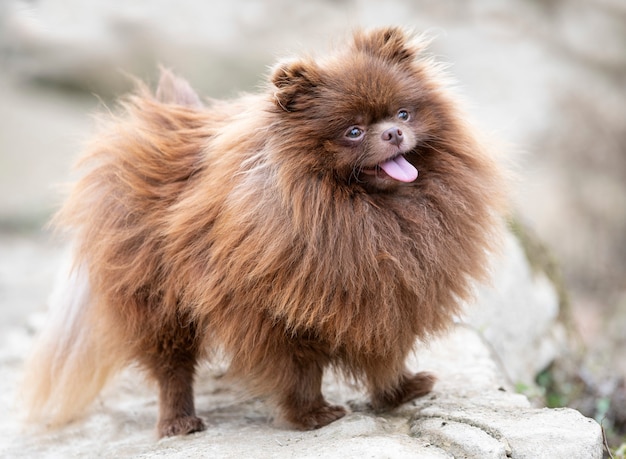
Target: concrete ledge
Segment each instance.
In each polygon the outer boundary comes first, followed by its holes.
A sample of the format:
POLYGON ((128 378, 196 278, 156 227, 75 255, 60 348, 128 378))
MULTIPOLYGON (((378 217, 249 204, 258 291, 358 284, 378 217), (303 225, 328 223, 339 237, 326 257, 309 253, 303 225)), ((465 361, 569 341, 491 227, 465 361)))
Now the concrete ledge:
MULTIPOLYGON (((432 394, 385 415, 378 415, 368 410, 365 397, 330 375, 325 380, 325 392, 330 401, 347 404, 353 411, 343 419, 317 431, 299 432, 279 429, 271 426, 269 408, 257 400, 243 400, 235 390, 219 378, 219 370, 205 370, 197 382, 197 411, 207 421, 208 430, 190 436, 157 440, 154 428, 157 410, 155 393, 134 369, 127 371, 100 397, 84 418, 58 431, 38 434, 21 431, 15 417, 1 420, 0 427, 6 433, 0 441, 0 455, 4 457, 155 457, 192 458, 209 457, 332 457, 353 458, 372 457, 431 458, 512 458, 590 459, 602 457, 602 434, 598 424, 569 409, 533 409, 523 395, 512 393, 482 337, 468 326, 458 324, 448 336, 433 343, 409 364, 415 369, 428 369, 437 373, 440 380, 432 394)), ((0 356, 0 370, 2 374, 0 408, 5 413, 14 393, 23 351, 32 337, 24 330, 14 330, 5 337, 0 356)))

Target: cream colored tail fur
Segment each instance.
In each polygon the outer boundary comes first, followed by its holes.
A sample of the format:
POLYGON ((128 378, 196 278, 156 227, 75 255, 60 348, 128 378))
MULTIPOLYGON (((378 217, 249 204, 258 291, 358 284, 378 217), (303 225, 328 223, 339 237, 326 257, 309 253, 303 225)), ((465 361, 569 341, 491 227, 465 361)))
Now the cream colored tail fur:
POLYGON ((119 352, 114 352, 104 333, 104 329, 94 318, 95 305, 91 301, 89 284, 85 269, 79 266, 72 267, 70 262, 66 268, 62 270, 50 299, 50 307, 45 327, 35 344, 31 357, 27 360, 21 400, 25 409, 26 420, 46 424, 51 427, 70 421, 95 398, 106 382, 121 365, 119 352))

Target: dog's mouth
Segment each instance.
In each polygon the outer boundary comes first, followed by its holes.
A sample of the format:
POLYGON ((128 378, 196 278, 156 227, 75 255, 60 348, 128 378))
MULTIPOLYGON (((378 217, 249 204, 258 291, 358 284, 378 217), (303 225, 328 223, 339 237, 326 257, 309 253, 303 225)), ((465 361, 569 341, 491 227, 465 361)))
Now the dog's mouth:
POLYGON ((412 182, 418 177, 418 170, 405 158, 403 154, 399 154, 379 164, 372 168, 366 168, 362 170, 362 173, 380 178, 386 178, 388 177, 394 180, 407 183, 412 182))

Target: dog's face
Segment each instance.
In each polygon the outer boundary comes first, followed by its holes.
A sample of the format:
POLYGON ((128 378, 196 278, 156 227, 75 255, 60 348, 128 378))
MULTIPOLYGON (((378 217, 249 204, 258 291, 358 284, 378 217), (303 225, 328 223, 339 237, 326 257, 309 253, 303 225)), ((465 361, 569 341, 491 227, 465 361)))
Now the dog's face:
POLYGON ((353 43, 345 50, 325 60, 299 60, 280 65, 274 70, 272 81, 276 88, 275 99, 282 121, 282 135, 301 148, 301 162, 313 171, 331 172, 341 182, 359 184, 370 190, 389 190, 401 185, 414 183, 418 176, 417 152, 436 131, 440 121, 437 113, 443 110, 432 97, 433 91, 421 65, 415 61, 420 47, 410 42, 399 29, 384 29, 365 34, 356 34, 353 43))

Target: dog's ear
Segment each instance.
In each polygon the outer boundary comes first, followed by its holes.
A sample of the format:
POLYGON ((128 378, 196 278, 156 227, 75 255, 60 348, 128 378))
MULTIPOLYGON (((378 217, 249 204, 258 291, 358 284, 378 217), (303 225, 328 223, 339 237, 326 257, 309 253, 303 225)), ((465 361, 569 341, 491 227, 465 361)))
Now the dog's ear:
POLYGON ((406 32, 401 27, 386 27, 374 29, 370 31, 360 31, 355 33, 353 39, 353 47, 357 50, 383 59, 393 63, 402 64, 411 64, 423 47, 419 43, 414 41, 412 35, 406 32))
POLYGON ((306 101, 310 99, 316 88, 321 82, 319 70, 314 63, 300 60, 282 62, 275 66, 271 75, 271 81, 275 88, 275 99, 277 104, 285 111, 297 111, 303 109, 307 106, 306 101))
POLYGON ((198 108, 202 106, 202 102, 197 94, 191 87, 187 81, 175 75, 168 69, 161 67, 161 72, 160 79, 156 93, 156 97, 160 102, 172 104, 176 104, 194 108, 198 108))

